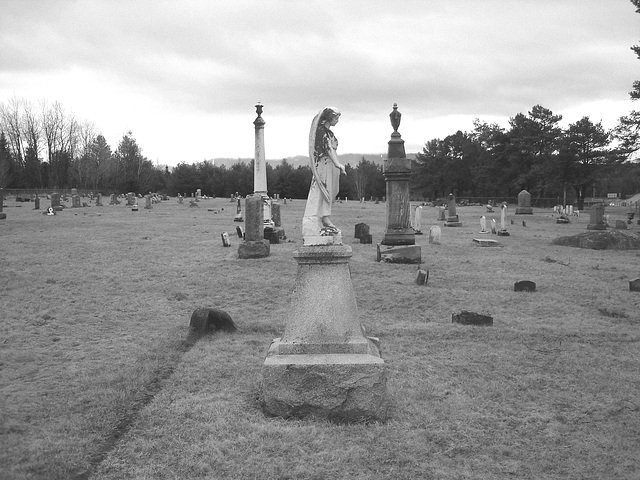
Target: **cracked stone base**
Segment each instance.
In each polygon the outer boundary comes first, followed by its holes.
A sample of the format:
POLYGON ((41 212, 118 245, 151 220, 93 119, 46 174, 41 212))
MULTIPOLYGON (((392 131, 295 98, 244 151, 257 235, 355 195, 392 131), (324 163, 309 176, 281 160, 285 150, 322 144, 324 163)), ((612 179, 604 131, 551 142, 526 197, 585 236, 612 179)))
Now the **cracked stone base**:
POLYGON ((268 414, 285 418, 315 417, 338 423, 349 423, 373 421, 384 421, 388 418, 389 404, 386 371, 383 359, 375 355, 357 354, 319 354, 317 355, 269 355, 264 362, 260 390, 261 401, 264 411, 268 414))

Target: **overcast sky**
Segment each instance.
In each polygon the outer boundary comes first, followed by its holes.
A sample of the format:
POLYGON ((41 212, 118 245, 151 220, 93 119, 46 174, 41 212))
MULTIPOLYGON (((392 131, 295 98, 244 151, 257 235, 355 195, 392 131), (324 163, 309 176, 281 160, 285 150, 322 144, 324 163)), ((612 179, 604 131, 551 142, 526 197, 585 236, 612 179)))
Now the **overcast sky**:
POLYGON ((611 129, 618 118, 639 106, 628 100, 633 81, 640 80, 640 64, 629 46, 640 43, 640 17, 629 0, 318 0, 206 0, 180 1, 100 0, 72 1, 0 0, 0 103, 16 97, 33 101, 58 101, 80 120, 90 120, 115 149, 123 134, 130 130, 147 157, 162 164, 191 163, 218 157, 254 157, 255 102, 264 103, 266 158, 274 159, 307 154, 308 131, 312 118, 324 105, 336 106, 343 114, 334 131, 340 142, 339 153, 383 153, 392 130, 388 116, 395 101, 403 115, 400 130, 408 152, 418 152, 428 140, 471 129, 474 117, 507 127, 508 118, 539 104, 563 116, 563 126, 587 116, 611 129))

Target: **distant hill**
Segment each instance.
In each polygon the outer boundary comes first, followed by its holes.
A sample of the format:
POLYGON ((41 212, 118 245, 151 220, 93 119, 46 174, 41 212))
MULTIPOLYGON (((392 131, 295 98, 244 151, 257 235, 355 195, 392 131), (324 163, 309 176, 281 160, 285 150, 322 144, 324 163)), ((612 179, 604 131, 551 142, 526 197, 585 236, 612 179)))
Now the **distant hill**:
MULTIPOLYGON (((343 164, 350 164, 353 168, 359 163, 363 156, 364 156, 366 160, 382 165, 384 158, 387 155, 378 153, 372 154, 350 153, 348 154, 339 154, 338 157, 343 164)), ((223 165, 229 168, 233 165, 239 162, 244 163, 249 163, 254 159, 250 158, 215 158, 213 161, 215 166, 221 166, 223 165)), ((285 160, 295 168, 308 165, 309 160, 307 156, 299 155, 292 157, 287 157, 285 160)), ((281 163, 282 159, 267 159, 267 160, 274 168, 281 163)), ((411 158, 415 158, 415 154, 407 154, 407 157, 411 158)))

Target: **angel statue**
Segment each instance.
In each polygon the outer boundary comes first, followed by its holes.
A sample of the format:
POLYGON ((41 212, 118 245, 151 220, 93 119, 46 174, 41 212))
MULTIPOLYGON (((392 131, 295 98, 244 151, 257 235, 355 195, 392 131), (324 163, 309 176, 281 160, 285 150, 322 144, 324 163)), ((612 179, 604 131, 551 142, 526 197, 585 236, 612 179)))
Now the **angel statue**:
MULTIPOLYGON (((339 236, 340 232, 330 220, 332 204, 338 193, 340 172, 346 174, 345 167, 339 162, 336 151, 338 142, 330 127, 334 126, 339 122, 340 113, 336 108, 326 107, 316 115, 312 121, 309 138, 309 150, 310 164, 313 175, 303 218, 302 232, 305 244, 315 244, 313 237, 339 236)), ((332 243, 327 241, 318 241, 319 244, 332 243)))

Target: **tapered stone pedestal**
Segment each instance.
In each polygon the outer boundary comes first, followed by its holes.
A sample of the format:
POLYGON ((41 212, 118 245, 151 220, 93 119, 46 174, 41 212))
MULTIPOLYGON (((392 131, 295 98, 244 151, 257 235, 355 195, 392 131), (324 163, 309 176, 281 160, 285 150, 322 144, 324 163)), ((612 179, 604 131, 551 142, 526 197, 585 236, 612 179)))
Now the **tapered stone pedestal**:
POLYGON ((409 183, 411 176, 411 160, 406 158, 404 143, 398 130, 401 116, 397 109, 397 104, 394 104, 392 113, 390 115, 391 123, 394 130, 388 143, 388 154, 383 166, 383 173, 386 184, 386 227, 382 241, 377 246, 377 261, 382 261, 390 263, 421 263, 421 247, 415 244, 415 232, 410 223, 410 206, 409 183))
POLYGON ((267 414, 288 418, 312 416, 338 422, 355 422, 387 419, 389 404, 386 382, 386 369, 378 348, 377 340, 366 336, 358 318, 357 305, 351 282, 349 263, 352 248, 342 245, 313 245, 301 247, 294 255, 298 265, 297 278, 284 333, 272 343, 262 369, 260 392, 262 405, 267 414))
POLYGON ((262 195, 248 195, 245 200, 245 210, 246 214, 245 229, 245 241, 240 244, 238 248, 238 259, 244 259, 263 258, 269 256, 270 252, 270 247, 269 240, 265 241, 263 237, 263 224, 262 195))

